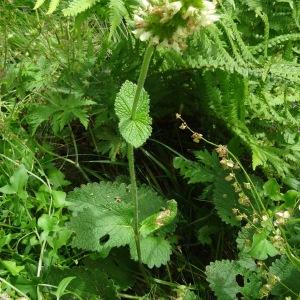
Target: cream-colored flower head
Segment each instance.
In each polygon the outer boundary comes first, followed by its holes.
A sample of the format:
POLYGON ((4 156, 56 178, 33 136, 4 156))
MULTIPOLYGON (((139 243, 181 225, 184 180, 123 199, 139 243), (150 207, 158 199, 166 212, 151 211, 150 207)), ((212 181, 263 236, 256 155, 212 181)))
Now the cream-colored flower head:
POLYGON ((177 51, 180 51, 186 48, 186 39, 201 27, 208 26, 219 20, 219 16, 216 12, 216 7, 214 2, 203 0, 183 0, 179 1, 159 0, 140 0, 140 6, 134 13, 134 22, 135 30, 133 31, 134 35, 142 41, 149 41, 159 46, 172 48, 177 51))

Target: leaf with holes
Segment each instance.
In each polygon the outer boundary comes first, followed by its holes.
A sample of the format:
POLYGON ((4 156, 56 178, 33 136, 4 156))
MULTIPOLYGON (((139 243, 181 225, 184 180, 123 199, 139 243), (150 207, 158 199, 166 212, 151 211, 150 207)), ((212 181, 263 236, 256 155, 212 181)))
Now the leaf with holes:
POLYGON ((116 98, 115 105, 115 111, 119 119, 119 127, 122 137, 130 144, 137 148, 144 144, 151 134, 152 130, 151 125, 152 121, 149 115, 149 96, 145 90, 143 89, 140 96, 136 110, 134 118, 132 120, 132 112, 135 94, 136 93, 137 85, 127 80, 122 86, 116 98))
MULTIPOLYGON (((135 248, 133 224, 134 222, 134 206, 131 200, 130 188, 124 184, 117 182, 113 183, 109 182, 102 182, 98 183, 88 184, 76 189, 68 195, 67 201, 71 203, 70 208, 73 213, 68 226, 75 234, 71 245, 76 248, 100 252, 102 256, 107 256, 112 248, 129 245, 132 254, 134 259, 135 248)), ((146 239, 142 239, 141 246, 146 244, 145 248, 145 252, 142 258, 144 263, 150 267, 164 265, 170 256, 171 248, 169 242, 165 240, 165 233, 160 231, 160 237, 149 235, 146 239)), ((165 205, 166 202, 151 189, 145 186, 141 186, 138 190, 138 196, 140 204, 139 216, 142 223, 153 215, 156 216, 165 205)))
POLYGON ((223 260, 221 261, 216 261, 207 266, 206 269, 207 280, 211 289, 213 290, 218 299, 227 300, 231 300, 238 299, 238 295, 242 294, 245 299, 259 299, 258 295, 261 284, 261 280, 259 276, 254 272, 250 271, 243 267, 236 261, 223 260))

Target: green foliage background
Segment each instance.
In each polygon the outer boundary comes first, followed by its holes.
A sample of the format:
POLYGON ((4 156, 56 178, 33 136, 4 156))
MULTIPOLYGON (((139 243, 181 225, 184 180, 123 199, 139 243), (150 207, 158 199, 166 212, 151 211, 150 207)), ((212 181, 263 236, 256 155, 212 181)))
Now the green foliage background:
POLYGON ((130 121, 130 109, 146 45, 133 38, 131 18, 138 3, 130 0, 85 1, 79 0, 22 1, 12 0, 0 2, 0 206, 0 298, 9 299, 114 299, 268 299, 299 299, 300 253, 299 219, 300 167, 300 76, 300 2, 296 0, 218 0, 217 7, 222 19, 215 25, 201 29, 189 39, 187 49, 182 53, 160 48, 155 50, 135 122, 130 121), (127 142, 139 148, 136 154, 136 168, 138 180, 138 194, 141 200, 140 219, 142 258, 149 282, 144 278, 137 261, 137 250, 134 241, 134 208, 129 196, 130 189, 126 159, 127 142), (223 168, 215 149, 218 144, 225 144, 241 166, 235 172, 235 180, 250 200, 250 205, 245 205, 232 181, 225 180, 231 171, 223 168), (176 113, 180 113, 193 130, 200 131, 207 143, 203 139, 196 145, 185 131, 180 131, 176 113), (282 226, 275 226, 279 213, 287 210, 290 216, 282 226), (131 132, 136 130, 142 134, 132 136, 131 132), (251 183, 250 191, 244 186, 251 183))

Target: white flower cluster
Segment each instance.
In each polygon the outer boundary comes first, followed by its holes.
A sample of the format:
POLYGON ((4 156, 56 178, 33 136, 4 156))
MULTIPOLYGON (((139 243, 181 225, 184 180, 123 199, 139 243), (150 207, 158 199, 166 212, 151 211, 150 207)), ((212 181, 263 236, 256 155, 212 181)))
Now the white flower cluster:
POLYGON ((186 48, 186 39, 198 29, 199 27, 208 26, 219 20, 219 15, 216 14, 216 8, 214 3, 206 0, 186 1, 188 0, 175 1, 171 2, 168 0, 140 0, 140 8, 137 9, 134 14, 134 20, 135 30, 133 31, 134 35, 142 41, 149 41, 156 45, 160 44, 161 46, 173 48, 177 51, 180 51, 186 48))

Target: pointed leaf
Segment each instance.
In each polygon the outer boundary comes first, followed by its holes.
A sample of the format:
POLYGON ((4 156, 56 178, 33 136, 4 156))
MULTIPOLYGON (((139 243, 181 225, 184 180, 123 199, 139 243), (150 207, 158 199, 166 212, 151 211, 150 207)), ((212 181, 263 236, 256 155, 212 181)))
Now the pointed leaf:
POLYGON ((137 148, 144 144, 151 134, 152 129, 151 126, 152 121, 149 115, 149 96, 145 90, 143 89, 139 100, 134 119, 131 118, 132 111, 135 94, 137 86, 133 83, 127 80, 122 86, 116 98, 115 105, 115 109, 116 113, 119 118, 119 127, 122 137, 130 144, 137 148))
POLYGON ((63 279, 62 279, 57 288, 57 291, 54 293, 57 298, 58 299, 65 294, 65 291, 68 286, 72 280, 73 280, 77 277, 72 276, 74 277, 67 277, 63 279))

